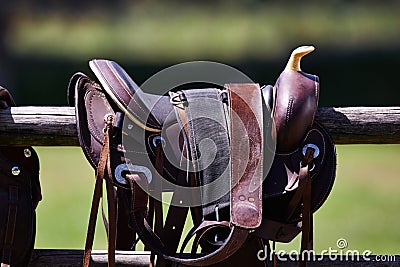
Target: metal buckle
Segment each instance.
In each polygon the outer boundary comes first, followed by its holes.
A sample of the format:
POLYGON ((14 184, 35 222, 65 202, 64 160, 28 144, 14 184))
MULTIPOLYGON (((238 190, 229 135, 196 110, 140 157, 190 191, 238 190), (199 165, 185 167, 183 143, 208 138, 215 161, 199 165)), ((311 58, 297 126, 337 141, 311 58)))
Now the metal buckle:
POLYGON ((151 183, 152 179, 152 174, 149 168, 148 168, 144 166, 122 163, 124 164, 119 164, 115 169, 114 175, 117 182, 124 185, 128 183, 127 182, 125 178, 123 173, 125 172, 134 173, 141 173, 145 175, 147 179, 149 184, 151 183))

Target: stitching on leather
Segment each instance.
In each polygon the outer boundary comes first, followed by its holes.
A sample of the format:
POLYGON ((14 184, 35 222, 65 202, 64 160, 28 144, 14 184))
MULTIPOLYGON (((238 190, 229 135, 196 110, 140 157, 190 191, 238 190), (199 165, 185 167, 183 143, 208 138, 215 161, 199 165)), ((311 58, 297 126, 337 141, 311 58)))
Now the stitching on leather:
POLYGON ((315 79, 314 81, 315 89, 315 95, 317 98, 319 94, 318 85, 318 76, 314 75, 315 79))
MULTIPOLYGON (((96 165, 94 161, 93 162, 93 157, 91 153, 91 151, 89 151, 89 146, 88 148, 86 144, 83 144, 83 139, 82 141, 83 147, 86 153, 84 154, 88 155, 91 162, 94 167, 96 165)), ((87 90, 85 91, 85 95, 83 97, 83 101, 85 101, 86 96, 88 91, 89 91, 84 84, 83 89, 87 90)), ((82 108, 78 106, 78 113, 84 112, 85 112, 86 109, 82 110, 82 108)), ((88 126, 89 134, 91 135, 92 133, 89 123, 87 124, 88 126)), ((78 127, 80 130, 80 136, 82 136, 82 127, 78 127)), ((91 118, 93 117, 92 112, 90 109, 89 114, 91 118)), ((80 117, 79 114, 78 115, 78 117, 80 117)), ((78 99, 79 102, 79 97, 78 99)), ((76 96, 78 97, 80 96, 76 96)), ((79 92, 78 93, 79 95, 79 92)), ((78 121, 79 123, 79 120, 78 121)))
POLYGON ((292 116, 293 110, 294 101, 294 97, 292 95, 289 99, 286 113, 285 120, 285 126, 287 126, 288 125, 290 120, 292 116))
MULTIPOLYGON (((83 86, 82 90, 86 91, 82 94, 86 94, 83 97, 84 101, 87 97, 91 105, 94 97, 99 97, 103 99, 103 100, 106 99, 104 93, 100 91, 101 87, 96 83, 92 81, 88 82, 88 84, 92 85, 98 91, 91 90, 87 88, 87 84, 83 86), (88 96, 89 91, 90 92, 94 92, 93 93, 88 96)), ((100 136, 99 133, 98 129, 95 128, 93 109, 88 109, 89 112, 88 117, 89 115, 88 122, 90 118, 91 123, 92 124, 88 123, 88 128, 89 134, 96 138, 98 142, 102 144, 103 143, 104 135, 100 136)), ((96 164, 94 161, 92 152, 87 145, 82 146, 86 155, 89 155, 89 160, 92 165, 95 166, 96 164)), ((126 152, 138 154, 143 155, 148 155, 148 153, 129 150, 126 150, 126 152)), ((111 144, 110 148, 115 149, 117 149, 117 145, 111 144)), ((86 111, 79 108, 79 113, 85 112, 86 111)), ((82 137, 82 127, 78 127, 80 130, 80 134, 82 137)))
MULTIPOLYGON (((98 139, 100 140, 104 139, 104 135, 102 136, 101 137, 98 133, 98 129, 96 129, 96 126, 94 122, 94 117, 93 110, 91 107, 89 110, 90 122, 92 122, 88 124, 89 131, 98 139)), ((99 97, 103 100, 105 99, 104 95, 101 94, 95 91, 93 94, 89 95, 90 108, 91 106, 92 108, 93 98, 95 97, 99 97)), ((90 90, 86 91, 89 92, 90 92, 90 90)))

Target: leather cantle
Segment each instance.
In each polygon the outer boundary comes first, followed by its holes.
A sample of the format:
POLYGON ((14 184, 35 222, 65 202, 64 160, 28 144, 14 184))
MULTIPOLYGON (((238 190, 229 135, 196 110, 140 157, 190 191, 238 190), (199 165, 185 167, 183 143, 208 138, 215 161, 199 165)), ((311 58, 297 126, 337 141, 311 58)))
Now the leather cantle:
POLYGON ((125 71, 123 68, 113 61, 103 60, 96 59, 89 62, 89 65, 92 70, 109 96, 128 118, 137 125, 147 131, 154 132, 160 132, 163 125, 166 119, 166 115, 170 114, 173 108, 169 101, 169 97, 144 93, 140 88, 125 71))
MULTIPOLYGON (((103 93, 108 102, 107 105, 116 106, 113 110, 118 110, 121 116, 120 123, 120 127, 123 133, 121 142, 128 158, 134 157, 133 164, 138 165, 149 166, 151 159, 157 154, 156 149, 156 144, 158 140, 162 140, 164 145, 164 149, 169 156, 165 163, 164 169, 168 175, 167 180, 175 180, 174 176, 180 171, 174 166, 178 166, 181 159, 181 144, 179 138, 179 129, 169 96, 151 94, 143 92, 140 88, 119 64, 112 61, 100 59, 96 59, 89 62, 90 67, 100 82, 101 86, 104 90, 103 93), (148 154, 147 158, 140 155, 148 154)), ((158 174, 153 172, 153 176, 158 174)))
MULTIPOLYGON (((161 136, 161 129, 164 125, 174 114, 172 105, 169 101, 169 97, 149 94, 143 92, 122 68, 117 63, 106 60, 92 60, 90 65, 101 83, 101 86, 82 73, 77 73, 72 76, 68 88, 68 100, 70 105, 75 106, 76 110, 78 135, 80 143, 85 155, 93 168, 97 167, 104 136, 104 120, 107 115, 115 116, 114 129, 121 132, 113 138, 114 145, 110 148, 114 151, 115 166, 126 163, 125 154, 136 155, 134 165, 147 166, 151 163, 150 156, 155 154, 155 140, 161 136)), ((169 138, 168 142, 171 151, 177 151, 175 142, 177 134, 172 126, 170 130, 165 128, 165 138, 169 138)), ((166 123, 174 124, 174 121, 166 123)), ((169 172, 175 173, 175 169, 169 172)), ((146 175, 150 181, 150 175, 146 175)), ((127 187, 127 183, 122 186, 127 187)), ((149 174, 150 170, 145 172, 149 174)), ((155 175, 154 171, 151 176, 155 175)))

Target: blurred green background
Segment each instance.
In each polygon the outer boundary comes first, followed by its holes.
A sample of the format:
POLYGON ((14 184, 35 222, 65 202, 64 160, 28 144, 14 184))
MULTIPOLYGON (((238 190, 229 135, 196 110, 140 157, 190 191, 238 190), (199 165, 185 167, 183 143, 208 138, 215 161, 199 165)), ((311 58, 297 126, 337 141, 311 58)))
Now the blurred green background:
MULTIPOLYGON (((74 72, 81 71, 93 76, 86 63, 93 58, 106 58, 118 61, 139 84, 161 69, 183 61, 202 60, 218 61, 237 68, 261 84, 273 84, 285 64, 291 50, 299 45, 312 43, 317 50, 303 60, 303 69, 308 72, 318 74, 321 81, 320 106, 382 106, 399 105, 398 71, 400 66, 400 1, 324 1, 323 6, 317 1, 241 1, 229 0, 192 2, 182 1, 79 1, 45 0, 31 1, 15 0, 2 3, 0 7, 0 83, 11 91, 19 105, 67 105, 66 88, 69 78, 74 72)), ((374 254, 399 253, 400 233, 398 209, 400 205, 400 182, 399 145, 344 145, 338 147, 338 174, 332 193, 323 207, 315 215, 315 245, 317 251, 336 246, 338 238, 346 238, 350 249, 371 250, 374 254)), ((78 147, 62 147, 58 148, 38 147, 41 164, 41 178, 44 197, 38 208, 37 248, 83 248, 93 185, 93 171, 78 147)), ((99 221, 95 245, 97 249, 106 248, 104 232, 99 221)), ((154 88, 155 93, 166 88, 154 88)), ((298 248, 296 242, 291 246, 298 248)))

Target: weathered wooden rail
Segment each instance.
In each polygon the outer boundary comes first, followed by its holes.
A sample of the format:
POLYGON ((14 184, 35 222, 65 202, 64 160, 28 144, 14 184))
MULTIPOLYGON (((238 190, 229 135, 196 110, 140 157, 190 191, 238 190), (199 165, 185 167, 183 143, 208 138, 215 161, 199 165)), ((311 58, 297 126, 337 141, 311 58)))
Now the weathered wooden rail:
MULTIPOLYGON (((316 255, 315 261, 308 262, 306 266, 314 267, 327 266, 340 266, 363 267, 381 266, 390 267, 399 266, 400 260, 400 256, 396 255, 390 256, 377 256, 371 255, 365 258, 364 259, 361 255, 351 258, 351 255, 347 258, 351 260, 340 260, 339 255, 336 260, 332 257, 316 255)), ((42 267, 65 266, 81 266, 82 263, 83 251, 79 250, 35 250, 32 263, 29 267, 38 266, 42 267)), ((149 252, 142 252, 116 251, 116 258, 117 266, 126 266, 145 267, 149 266, 150 254, 149 252)), ((92 256, 92 267, 103 267, 107 266, 107 251, 93 251, 92 256)), ((279 261, 277 266, 290 267, 299 267, 298 261, 287 258, 287 261, 279 261)), ((270 261, 268 266, 273 266, 270 261)))
MULTIPOLYGON (((49 146, 75 146, 79 145, 78 143, 74 108, 70 107, 13 107, 10 109, 0 110, 0 135, 4 145, 33 145, 40 146, 44 145, 49 146)), ((337 144, 391 144, 400 143, 400 107, 359 107, 329 108, 319 108, 316 117, 329 131, 337 144)))
MULTIPOLYGON (((0 135, 3 145, 64 146, 75 146, 79 145, 78 141, 74 109, 70 107, 14 107, 10 109, 0 110, 0 135)), ((346 108, 319 108, 316 117, 329 131, 337 144, 400 144, 400 107, 348 107, 346 108)), ((30 266, 81 266, 83 250, 70 250, 44 249, 35 251, 30 266)), ((325 257, 320 261, 310 262, 309 266, 390 266, 400 266, 400 256, 391 256, 390 261, 367 261, 363 259, 356 261, 349 261, 335 260, 325 257)), ((124 252, 118 251, 116 258, 118 266, 147 266, 149 261, 149 252, 124 252)), ((107 266, 107 255, 106 251, 95 251, 92 258, 94 266, 107 266)), ((295 261, 280 262, 279 266, 298 266, 295 261)))

